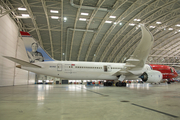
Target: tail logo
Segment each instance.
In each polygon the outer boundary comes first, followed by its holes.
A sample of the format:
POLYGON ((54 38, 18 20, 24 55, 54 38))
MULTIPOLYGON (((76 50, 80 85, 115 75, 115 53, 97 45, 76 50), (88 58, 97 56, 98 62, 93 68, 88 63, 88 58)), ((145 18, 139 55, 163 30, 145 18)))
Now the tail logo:
POLYGON ((42 46, 39 46, 39 45, 36 41, 29 33, 20 31, 24 44, 26 49, 27 55, 29 59, 29 62, 32 63, 39 62, 54 61, 54 59, 53 59, 47 54, 45 50, 40 47, 42 46))
POLYGON ((29 58, 30 63, 41 62, 45 61, 44 60, 42 53, 37 51, 38 47, 38 43, 34 42, 31 44, 32 51, 31 52, 27 51, 27 54, 29 58))

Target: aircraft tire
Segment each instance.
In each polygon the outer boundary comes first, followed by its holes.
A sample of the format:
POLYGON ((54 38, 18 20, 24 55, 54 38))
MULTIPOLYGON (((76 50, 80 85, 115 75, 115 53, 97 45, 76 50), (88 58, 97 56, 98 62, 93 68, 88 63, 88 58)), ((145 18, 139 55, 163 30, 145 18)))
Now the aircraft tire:
POLYGON ((118 81, 116 84, 117 87, 120 87, 121 85, 120 81, 119 83, 118 81))
POLYGON ((170 84, 172 83, 168 82, 166 83, 170 84))
POLYGON ((126 86, 126 83, 122 83, 122 86, 126 86))
POLYGON ((118 87, 118 81, 116 84, 116 87, 118 87))
POLYGON ((119 81, 119 87, 123 86, 122 85, 121 81, 120 83, 119 81))
POLYGON ((116 84, 117 87, 126 87, 126 83, 118 82, 116 84))

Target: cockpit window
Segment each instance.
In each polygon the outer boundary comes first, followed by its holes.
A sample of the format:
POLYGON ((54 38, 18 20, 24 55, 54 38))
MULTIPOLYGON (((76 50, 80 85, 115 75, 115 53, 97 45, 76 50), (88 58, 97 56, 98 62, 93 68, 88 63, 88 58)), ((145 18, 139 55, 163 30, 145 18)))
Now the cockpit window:
POLYGON ((174 72, 172 68, 170 68, 172 74, 174 72))

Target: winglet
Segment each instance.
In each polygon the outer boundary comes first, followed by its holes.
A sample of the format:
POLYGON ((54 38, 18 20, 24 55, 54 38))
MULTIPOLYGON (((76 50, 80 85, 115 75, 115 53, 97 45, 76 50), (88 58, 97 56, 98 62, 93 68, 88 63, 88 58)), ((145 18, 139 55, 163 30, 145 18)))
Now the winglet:
POLYGON ((145 26, 141 24, 140 27, 141 25, 142 33, 142 37, 139 43, 131 57, 127 60, 126 65, 133 64, 131 65, 136 65, 137 68, 143 68, 147 59, 148 56, 152 47, 154 40, 154 39, 151 33, 145 26))
POLYGON ((129 74, 134 75, 140 75, 144 72, 143 69, 144 66, 151 49, 154 41, 153 35, 151 33, 143 24, 140 25, 142 32, 142 37, 138 45, 133 53, 127 61, 126 59, 126 63, 123 69, 120 70, 113 74, 114 75, 131 75, 129 74))

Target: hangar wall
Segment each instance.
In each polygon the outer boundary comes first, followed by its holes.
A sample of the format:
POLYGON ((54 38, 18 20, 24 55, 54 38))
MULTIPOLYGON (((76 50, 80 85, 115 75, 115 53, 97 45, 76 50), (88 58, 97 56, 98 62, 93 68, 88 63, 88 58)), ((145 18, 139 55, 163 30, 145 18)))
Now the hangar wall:
POLYGON ((25 60, 29 60, 28 59, 23 42, 21 38, 19 36, 19 31, 17 26, 13 20, 11 19, 9 15, 7 15, 0 18, 0 86, 5 86, 18 85, 33 84, 35 81, 35 73, 25 71, 15 67, 16 65, 15 63, 2 57, 3 56, 9 56, 25 60))

